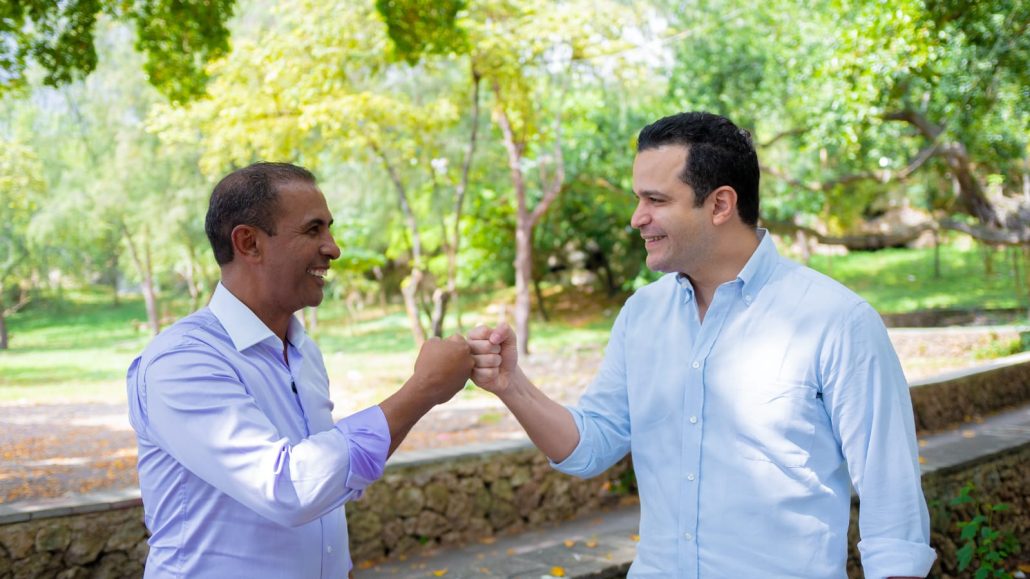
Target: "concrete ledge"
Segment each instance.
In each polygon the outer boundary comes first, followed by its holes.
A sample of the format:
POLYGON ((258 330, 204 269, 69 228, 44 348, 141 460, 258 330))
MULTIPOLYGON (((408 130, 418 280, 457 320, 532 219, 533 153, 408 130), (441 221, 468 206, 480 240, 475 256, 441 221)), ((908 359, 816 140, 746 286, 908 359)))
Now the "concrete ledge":
POLYGON ((0 525, 23 521, 45 519, 70 515, 138 507, 142 506, 141 496, 138 486, 125 489, 90 493, 52 499, 18 502, 11 504, 0 504, 0 525))
POLYGON ((997 412, 1003 409, 1030 403, 1030 351, 993 361, 977 367, 914 382, 910 388, 917 430, 921 433, 940 432, 997 412))

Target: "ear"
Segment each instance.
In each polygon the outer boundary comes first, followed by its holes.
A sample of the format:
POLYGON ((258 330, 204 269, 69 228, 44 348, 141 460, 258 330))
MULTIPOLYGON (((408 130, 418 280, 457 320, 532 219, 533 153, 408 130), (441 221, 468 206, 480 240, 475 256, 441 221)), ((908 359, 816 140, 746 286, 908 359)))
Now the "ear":
POLYGON ((231 233, 231 237, 234 254, 234 260, 238 259, 247 262, 255 262, 260 261, 262 253, 262 245, 260 237, 260 232, 253 226, 241 224, 234 227, 231 233))
POLYGON ((738 217, 737 208, 737 193, 732 187, 726 186, 721 186, 713 191, 709 196, 707 201, 712 204, 712 221, 713 225, 721 225, 731 221, 738 217))

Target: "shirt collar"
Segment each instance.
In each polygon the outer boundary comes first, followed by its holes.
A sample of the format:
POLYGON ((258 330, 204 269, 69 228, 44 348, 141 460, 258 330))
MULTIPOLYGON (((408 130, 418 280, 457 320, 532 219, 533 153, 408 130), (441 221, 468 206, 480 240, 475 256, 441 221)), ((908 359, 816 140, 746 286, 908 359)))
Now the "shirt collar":
MULTIPOLYGON (((766 228, 757 228, 756 232, 759 239, 759 245, 736 278, 741 288, 741 292, 746 304, 750 305, 770 276, 774 268, 779 254, 766 228)), ((694 298, 694 289, 688 277, 682 273, 676 273, 676 280, 680 287, 685 290, 684 303, 688 303, 694 298)))
MULTIPOLYGON (((241 352, 257 344, 270 339, 281 349, 282 341, 258 318, 254 312, 219 282, 208 306, 210 310, 219 321, 228 334, 237 350, 241 352)), ((295 316, 291 316, 287 333, 287 339, 294 347, 299 348, 303 345, 307 338, 302 324, 295 316)))
POLYGON ((736 279, 741 281, 741 292, 748 306, 754 300, 770 277, 777 264, 779 254, 767 229, 757 228, 757 234, 760 240, 758 246, 736 279))

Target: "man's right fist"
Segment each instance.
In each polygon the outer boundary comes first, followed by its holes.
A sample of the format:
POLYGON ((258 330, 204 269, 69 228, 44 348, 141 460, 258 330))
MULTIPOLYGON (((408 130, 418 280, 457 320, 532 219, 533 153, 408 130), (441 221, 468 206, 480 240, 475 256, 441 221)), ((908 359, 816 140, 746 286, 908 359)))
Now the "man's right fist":
POLYGON ((449 400, 464 387, 470 377, 473 361, 469 345, 461 335, 453 335, 445 340, 438 338, 431 338, 423 344, 416 360, 413 376, 426 392, 435 405, 449 400))

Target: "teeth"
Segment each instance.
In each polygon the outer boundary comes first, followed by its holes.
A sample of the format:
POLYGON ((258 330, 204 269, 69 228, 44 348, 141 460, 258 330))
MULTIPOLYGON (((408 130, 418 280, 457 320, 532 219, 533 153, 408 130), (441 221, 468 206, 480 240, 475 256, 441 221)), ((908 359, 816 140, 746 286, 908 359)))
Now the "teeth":
POLYGON ((328 269, 308 269, 307 272, 309 274, 320 278, 324 278, 327 273, 328 269))

